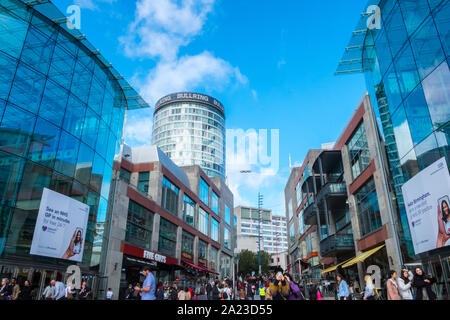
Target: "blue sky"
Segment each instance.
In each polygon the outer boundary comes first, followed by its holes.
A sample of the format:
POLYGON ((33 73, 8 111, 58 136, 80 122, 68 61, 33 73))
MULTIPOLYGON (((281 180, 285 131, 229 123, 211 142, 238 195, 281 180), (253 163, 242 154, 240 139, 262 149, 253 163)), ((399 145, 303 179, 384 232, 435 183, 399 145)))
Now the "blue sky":
MULTIPOLYGON (((81 6, 81 31, 102 53, 141 93, 151 105, 161 96, 175 91, 190 90, 212 95, 223 103, 226 109, 226 124, 228 129, 279 129, 279 171, 260 175, 261 166, 252 166, 253 173, 246 175, 239 174, 241 163, 228 163, 228 182, 235 195, 235 205, 256 205, 258 190, 264 194, 264 208, 273 209, 275 214, 285 214, 283 191, 289 175, 289 153, 297 166, 303 161, 309 148, 320 148, 322 143, 336 141, 365 92, 365 84, 362 75, 334 76, 334 71, 365 4, 359 0, 333 1, 276 0, 138 0, 52 0, 64 13, 68 6, 75 3, 81 6)), ((129 112, 126 142, 133 146, 147 145, 151 143, 152 109, 129 112)))

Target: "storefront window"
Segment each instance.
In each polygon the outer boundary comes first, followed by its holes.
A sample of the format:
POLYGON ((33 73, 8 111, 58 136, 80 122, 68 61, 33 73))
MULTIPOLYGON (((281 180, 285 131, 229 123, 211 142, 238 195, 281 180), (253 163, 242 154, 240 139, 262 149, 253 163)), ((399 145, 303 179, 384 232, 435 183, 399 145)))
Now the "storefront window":
POLYGON ((194 227, 195 207, 195 202, 191 199, 188 196, 184 195, 183 200, 183 220, 188 224, 193 227, 194 227))
POLYGON ((199 212, 198 227, 199 231, 206 235, 208 235, 208 213, 201 208, 199 208, 199 212))
POLYGON ((200 180, 200 200, 205 204, 208 206, 209 206, 209 186, 201 177, 200 180))
POLYGON ((201 240, 199 240, 198 245, 198 258, 200 259, 207 260, 207 250, 208 244, 205 242, 201 240))
POLYGON ((218 242, 219 240, 219 222, 213 218, 211 220, 211 239, 218 242))
POLYGON ((372 232, 377 230, 382 227, 382 224, 377 195, 374 180, 372 179, 367 183, 355 194, 357 202, 357 208, 359 217, 361 236, 364 236, 372 232))
POLYGON ((178 200, 179 188, 177 187, 165 177, 163 177, 162 194, 162 207, 172 214, 177 215, 178 213, 178 200))
POLYGON ((128 213, 127 228, 125 241, 129 243, 138 247, 146 249, 150 249, 151 245, 152 232, 153 226, 153 222, 154 214, 148 210, 131 200, 129 202, 128 213))
POLYGON ((177 231, 177 226, 166 220, 162 218, 160 220, 160 231, 159 238, 158 249, 160 253, 165 254, 169 256, 175 257, 176 253, 177 231))
POLYGON ((370 162, 370 154, 366 134, 363 122, 361 124, 351 139, 348 145, 349 153, 352 169, 353 179, 355 179, 369 166, 370 162))

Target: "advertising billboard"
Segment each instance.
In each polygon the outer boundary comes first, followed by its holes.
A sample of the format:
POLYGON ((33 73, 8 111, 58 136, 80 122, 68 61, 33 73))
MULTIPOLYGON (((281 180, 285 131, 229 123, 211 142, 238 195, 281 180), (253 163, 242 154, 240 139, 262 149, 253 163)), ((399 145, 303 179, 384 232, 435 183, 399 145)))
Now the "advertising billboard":
POLYGON ((83 254, 87 224, 89 213, 89 206, 85 204, 66 196, 48 189, 44 188, 41 200, 40 207, 36 223, 31 247, 30 254, 81 262, 83 254))
POLYGON ((416 254, 418 254, 442 247, 450 245, 450 211, 449 207, 450 203, 450 176, 445 158, 442 158, 424 169, 402 186, 402 191, 414 248, 416 254))

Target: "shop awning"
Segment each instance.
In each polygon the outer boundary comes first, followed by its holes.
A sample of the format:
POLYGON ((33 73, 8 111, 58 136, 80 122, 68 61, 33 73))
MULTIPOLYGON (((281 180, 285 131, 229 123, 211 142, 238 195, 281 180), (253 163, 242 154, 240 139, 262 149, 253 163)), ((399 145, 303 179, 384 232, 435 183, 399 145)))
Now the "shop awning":
POLYGON ((215 271, 214 271, 211 269, 203 267, 204 271, 218 275, 219 275, 219 273, 215 271))
POLYGON ((194 269, 196 269, 202 271, 203 271, 203 267, 198 266, 194 264, 184 260, 182 260, 182 264, 183 263, 194 269))
POLYGON ((322 271, 321 270, 321 274, 324 274, 334 271, 340 266, 348 262, 353 259, 355 258, 351 258, 349 259, 344 261, 332 267, 326 269, 322 271))
POLYGON ((342 268, 346 268, 355 264, 359 262, 363 262, 364 261, 373 254, 375 253, 384 247, 385 247, 385 244, 384 244, 380 246, 362 253, 349 261, 342 266, 342 268))

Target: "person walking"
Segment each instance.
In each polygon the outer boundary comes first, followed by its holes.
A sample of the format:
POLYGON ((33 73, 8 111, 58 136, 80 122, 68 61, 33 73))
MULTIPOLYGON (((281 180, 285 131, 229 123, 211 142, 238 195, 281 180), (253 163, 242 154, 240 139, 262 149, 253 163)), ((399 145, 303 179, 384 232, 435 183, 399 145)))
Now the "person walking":
POLYGON ((53 285, 55 288, 55 293, 53 299, 56 300, 65 300, 66 290, 64 283, 63 283, 60 281, 52 280, 53 285))
POLYGON ((142 269, 142 274, 144 275, 145 279, 142 288, 138 288, 141 294, 141 300, 155 300, 155 294, 156 290, 155 279, 151 271, 150 267, 147 266, 142 269))
POLYGON ((178 300, 186 300, 186 293, 183 287, 180 287, 180 289, 178 293, 178 300))
POLYGON ((176 284, 174 283, 171 288, 170 290, 169 299, 170 300, 178 300, 178 289, 176 284))
POLYGON ((113 290, 112 292, 112 288, 108 288, 107 292, 106 293, 106 300, 112 300, 114 295, 113 290))
POLYGON ((400 295, 399 295, 397 279, 397 274, 395 271, 391 270, 390 272, 389 270, 389 279, 388 279, 386 284, 387 288, 387 296, 388 300, 400 300, 400 295))
POLYGON ((260 300, 265 300, 266 292, 266 290, 262 282, 261 281, 259 288, 259 292, 260 300))
POLYGON ((76 292, 73 287, 73 286, 68 285, 67 287, 66 285, 65 292, 65 299, 68 300, 72 300, 74 299, 74 295, 76 292))
POLYGON ((190 288, 186 288, 185 291, 185 300, 190 300, 192 299, 192 295, 191 293, 192 289, 190 288))
POLYGON ((240 284, 239 286, 238 284, 238 300, 247 300, 247 298, 246 291, 244 286, 240 284))
POLYGON ((219 286, 219 281, 216 281, 213 288, 212 293, 212 300, 220 300, 221 298, 221 294, 219 286))
POLYGON ((349 300, 349 291, 347 282, 344 280, 342 275, 338 273, 337 278, 338 286, 337 299, 340 300, 349 300))
POLYGON ((91 295, 91 293, 90 289, 87 285, 87 282, 85 281, 83 281, 79 292, 78 295, 78 299, 81 300, 86 300, 90 299, 91 295))
POLYGON ((28 280, 25 280, 22 289, 20 290, 19 299, 20 300, 32 300, 33 292, 31 284, 28 280))
POLYGON ((272 300, 287 300, 289 297, 291 292, 290 289, 289 281, 283 276, 283 270, 282 268, 278 268, 274 271, 276 272, 275 278, 271 284, 270 282, 269 290, 271 290, 272 298, 272 300))
POLYGON ((272 300, 272 293, 270 289, 269 288, 270 283, 265 283, 265 299, 268 300, 272 300))
POLYGON ((11 280, 11 284, 10 285, 12 289, 12 297, 11 295, 12 300, 18 300, 18 299, 20 292, 21 289, 18 283, 17 282, 16 278, 12 278, 11 280))
POLYGON ((160 281, 157 286, 157 290, 155 296, 157 301, 158 300, 164 300, 164 292, 163 285, 160 281))
POLYGON ((44 290, 43 295, 43 299, 46 300, 53 300, 53 298, 55 294, 55 287, 50 283, 44 290))
POLYGON ((371 275, 367 274, 364 279, 365 281, 365 288, 363 294, 363 300, 375 300, 375 290, 372 279, 371 275))
POLYGON ((7 278, 3 278, 1 282, 0 293, 0 300, 10 300, 10 298, 12 295, 12 288, 9 284, 9 279, 7 278))
POLYGON ((412 283, 412 286, 416 288, 416 300, 436 300, 436 295, 433 291, 431 287, 436 281, 436 279, 430 275, 425 275, 422 268, 416 268, 415 271, 412 283))
POLYGON ((222 295, 223 300, 231 300, 231 291, 229 286, 227 282, 224 282, 223 286, 222 295))
POLYGON ((127 288, 124 293, 124 299, 127 300, 132 300, 134 289, 133 290, 133 286, 130 282, 127 288))
POLYGON ((304 297, 302 297, 302 293, 300 287, 294 282, 293 282, 291 277, 289 274, 285 273, 284 276, 285 281, 289 284, 289 293, 288 300, 304 300, 304 297))
POLYGON ((412 282, 411 282, 409 273, 408 269, 403 269, 401 272, 401 276, 397 278, 398 290, 400 295, 403 301, 404 300, 413 300, 412 289, 412 282))

